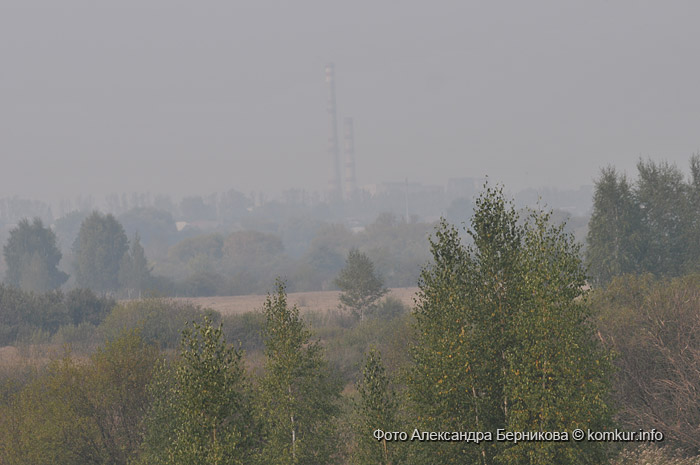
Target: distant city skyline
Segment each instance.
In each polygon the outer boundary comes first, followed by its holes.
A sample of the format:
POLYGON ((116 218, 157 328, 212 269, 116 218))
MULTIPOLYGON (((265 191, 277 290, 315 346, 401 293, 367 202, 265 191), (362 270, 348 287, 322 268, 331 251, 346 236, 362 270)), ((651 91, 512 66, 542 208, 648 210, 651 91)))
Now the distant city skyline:
POLYGON ((450 177, 486 177, 514 192, 530 187, 568 188, 592 184, 602 167, 611 164, 633 176, 638 158, 671 161, 687 171, 687 161, 700 147, 700 63, 697 59, 700 31, 695 23, 700 7, 696 2, 589 2, 573 4, 540 0, 525 3, 405 2, 398 6, 360 0, 353 2, 202 2, 126 0, 110 5, 74 0, 60 2, 5 0, 0 7, 0 58, 4 64, 0 84, 0 198, 14 195, 51 201, 90 194, 98 198, 110 193, 147 192, 181 196, 235 190, 273 195, 294 187, 326 193, 334 168, 328 154, 327 92, 324 71, 327 62, 335 64, 338 121, 353 116, 356 182, 360 186, 389 181, 444 185, 450 177))

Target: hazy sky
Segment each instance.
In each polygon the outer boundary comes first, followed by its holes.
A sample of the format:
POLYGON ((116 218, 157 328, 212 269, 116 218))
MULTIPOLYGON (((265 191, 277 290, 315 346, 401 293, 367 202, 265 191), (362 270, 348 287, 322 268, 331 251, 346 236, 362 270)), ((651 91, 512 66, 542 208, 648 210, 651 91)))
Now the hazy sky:
POLYGON ((62 0, 0 0, 0 197, 17 195, 41 198, 116 192, 207 193, 231 189, 277 191, 291 187, 325 190, 332 172, 326 145, 328 130, 324 68, 327 61, 336 63, 338 116, 354 116, 358 182, 363 185, 392 179, 444 184, 449 177, 488 175, 514 189, 547 185, 566 187, 590 184, 602 165, 612 163, 632 173, 639 156, 671 160, 685 167, 691 154, 700 150, 700 1, 480 2, 460 0, 441 2, 320 1, 62 0))

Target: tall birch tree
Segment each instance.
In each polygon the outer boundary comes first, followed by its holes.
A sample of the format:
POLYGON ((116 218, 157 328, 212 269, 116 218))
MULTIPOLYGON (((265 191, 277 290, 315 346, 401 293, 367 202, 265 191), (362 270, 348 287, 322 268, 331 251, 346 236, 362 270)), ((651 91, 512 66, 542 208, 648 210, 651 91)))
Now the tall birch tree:
POLYGON ((290 465, 295 464, 332 464, 338 447, 334 425, 334 418, 338 412, 339 384, 332 378, 319 343, 311 340, 311 334, 301 318, 297 306, 288 306, 284 282, 277 280, 275 293, 268 296, 263 308, 265 319, 264 335, 265 347, 265 373, 260 384, 260 409, 265 427, 265 444, 263 448, 263 463, 290 465))
MULTIPOLYGON (((478 198, 468 234, 472 239, 470 246, 462 243, 458 230, 442 221, 431 241, 434 262, 422 274, 416 314, 418 339, 413 351, 415 363, 409 385, 420 428, 425 431, 490 432, 495 438, 498 429, 513 431, 571 432, 574 428, 602 428, 608 425, 609 411, 607 404, 609 359, 594 339, 584 292, 585 276, 579 254, 579 247, 561 226, 551 226, 548 213, 537 211, 522 220, 499 188, 487 188, 478 198)), ((426 462, 443 464, 542 464, 563 463, 596 464, 603 460, 604 450, 600 443, 574 442, 469 442, 427 443, 423 449, 426 462)))

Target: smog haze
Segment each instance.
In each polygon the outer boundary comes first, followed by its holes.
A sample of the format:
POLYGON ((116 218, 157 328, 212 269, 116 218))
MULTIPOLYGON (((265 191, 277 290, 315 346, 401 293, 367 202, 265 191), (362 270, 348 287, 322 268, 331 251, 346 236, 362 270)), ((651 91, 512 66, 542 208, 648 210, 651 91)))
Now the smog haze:
POLYGON ((181 195, 229 190, 278 192, 290 188, 324 191, 334 169, 327 150, 328 124, 325 65, 335 63, 338 116, 354 118, 358 185, 405 180, 443 186, 450 177, 489 177, 514 189, 542 186, 569 187, 592 184, 601 167, 611 163, 630 173, 641 156, 663 158, 683 166, 700 147, 700 119, 699 4, 695 2, 423 2, 335 2, 123 0, 118 2, 4 0, 0 6, 0 134, 3 168, 0 172, 0 197, 16 195, 41 199, 138 191, 181 195))

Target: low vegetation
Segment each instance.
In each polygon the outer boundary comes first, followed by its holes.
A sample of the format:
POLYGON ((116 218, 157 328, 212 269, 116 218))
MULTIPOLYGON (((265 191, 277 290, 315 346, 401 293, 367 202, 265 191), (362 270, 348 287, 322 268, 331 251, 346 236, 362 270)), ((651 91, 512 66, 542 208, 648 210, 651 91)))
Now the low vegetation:
POLYGON ((259 309, 223 314, 187 301, 151 298, 116 301, 87 290, 31 292, 0 285, 0 355, 0 464, 138 463, 267 464, 525 463, 638 465, 700 463, 700 397, 700 344, 696 334, 700 324, 700 276, 689 274, 671 278, 649 274, 613 276, 609 284, 587 290, 580 252, 572 237, 539 210, 522 216, 498 189, 489 189, 479 198, 471 225, 463 232, 443 222, 431 238, 432 263, 422 271, 416 305, 411 308, 390 295, 375 299, 361 317, 335 302, 320 310, 303 309, 288 299, 285 283, 279 280, 259 309), (661 431, 664 442, 626 442, 400 441, 376 431, 413 433, 415 427, 421 435, 428 432, 569 431, 578 428, 600 431, 661 431))

